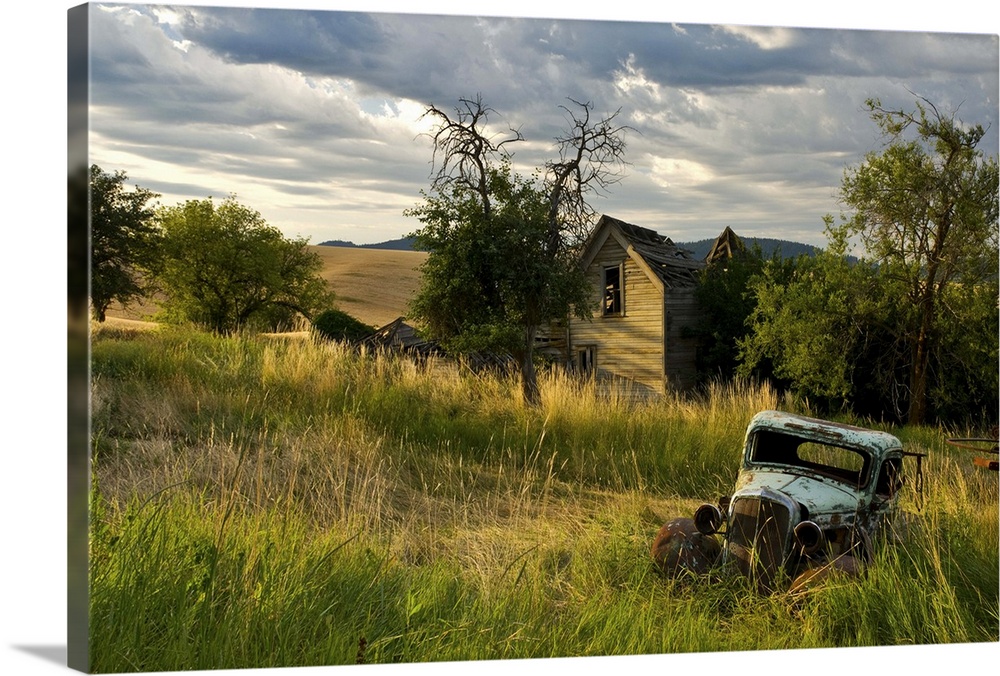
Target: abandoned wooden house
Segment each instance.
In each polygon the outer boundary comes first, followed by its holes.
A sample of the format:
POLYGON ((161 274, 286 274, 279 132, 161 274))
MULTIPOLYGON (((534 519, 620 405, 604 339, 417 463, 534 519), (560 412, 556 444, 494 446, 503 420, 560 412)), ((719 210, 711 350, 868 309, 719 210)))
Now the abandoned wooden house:
POLYGON ((694 326, 699 316, 695 293, 699 272, 706 264, 692 257, 691 252, 677 247, 669 238, 647 229, 604 215, 586 241, 582 254, 582 262, 595 291, 597 309, 589 320, 571 319, 567 327, 566 352, 570 365, 580 372, 628 380, 640 389, 658 392, 690 389, 696 381, 696 347, 694 341, 684 335, 684 326, 694 326))

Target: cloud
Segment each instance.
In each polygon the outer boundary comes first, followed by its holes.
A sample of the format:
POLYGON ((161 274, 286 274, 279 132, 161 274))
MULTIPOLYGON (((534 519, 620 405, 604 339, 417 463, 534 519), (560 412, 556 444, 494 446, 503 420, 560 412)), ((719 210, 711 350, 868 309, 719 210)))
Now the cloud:
POLYGON ((556 138, 567 130, 569 99, 592 103, 595 116, 615 113, 629 126, 628 177, 594 206, 643 225, 668 221, 713 237, 724 225, 799 230, 812 223, 812 243, 822 243, 821 214, 837 210, 835 194, 844 168, 879 146, 878 131, 864 112, 864 100, 875 95, 890 105, 912 106, 915 95, 929 98, 966 120, 991 125, 983 147, 997 153, 997 36, 600 21, 470 17, 201 7, 168 8, 135 5, 92 11, 94 156, 119 163, 138 179, 176 186, 170 197, 184 197, 182 187, 212 189, 212 195, 234 192, 284 225, 314 232, 336 227, 320 237, 351 239, 351 227, 386 240, 416 227, 401 215, 428 185, 431 151, 423 109, 431 102, 449 111, 461 97, 481 96, 496 110, 495 129, 519 128, 528 141, 516 145, 516 168, 529 172, 554 156, 556 138))
POLYGON ((765 51, 780 49, 787 49, 801 42, 803 31, 785 27, 735 26, 723 26, 722 30, 728 33, 745 39, 765 51))

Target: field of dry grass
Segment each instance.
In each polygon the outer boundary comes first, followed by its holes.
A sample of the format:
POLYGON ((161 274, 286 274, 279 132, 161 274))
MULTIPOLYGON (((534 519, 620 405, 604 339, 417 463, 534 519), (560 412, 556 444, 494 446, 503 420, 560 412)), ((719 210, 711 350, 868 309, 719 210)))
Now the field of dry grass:
POLYGON ((330 246, 309 246, 322 258, 324 265, 322 275, 330 284, 336 294, 339 308, 366 323, 378 327, 382 326, 407 313, 407 305, 419 287, 420 279, 419 267, 428 255, 424 252, 336 247, 330 246))
MULTIPOLYGON (((419 287, 420 279, 419 267, 428 255, 423 252, 320 246, 309 246, 323 261, 322 276, 329 282, 337 297, 337 307, 369 325, 380 327, 407 313, 407 305, 419 287)), ((117 320, 128 320, 129 328, 136 328, 136 322, 149 321, 158 310, 155 298, 125 309, 115 305, 108 309, 108 317, 117 320)))
POLYGON ((413 663, 590 656, 960 643, 996 643, 998 610, 997 475, 980 471, 944 441, 947 431, 928 427, 890 428, 910 451, 925 453, 922 500, 909 480, 900 499, 903 512, 893 537, 880 539, 864 576, 829 583, 807 596, 757 593, 741 578, 720 569, 710 577, 662 579, 649 563, 649 544, 660 525, 733 487, 746 423, 756 411, 780 407, 798 412, 768 387, 721 386, 702 399, 629 400, 602 392, 593 381, 550 369, 540 373, 541 404, 524 406, 517 379, 497 373, 476 374, 453 363, 419 362, 322 341, 275 340, 257 335, 217 336, 188 327, 132 332, 104 326, 94 331, 92 370, 93 467, 90 500, 90 671, 94 673, 292 666, 413 663))

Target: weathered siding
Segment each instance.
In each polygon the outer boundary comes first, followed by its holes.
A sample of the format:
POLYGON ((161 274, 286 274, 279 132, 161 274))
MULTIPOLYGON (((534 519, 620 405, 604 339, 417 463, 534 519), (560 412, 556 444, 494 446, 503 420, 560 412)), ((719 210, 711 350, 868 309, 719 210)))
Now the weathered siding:
POLYGON ((570 328, 571 354, 575 355, 582 347, 593 346, 595 366, 599 376, 607 374, 628 378, 659 392, 663 391, 663 322, 661 294, 651 281, 630 257, 614 237, 609 237, 588 269, 588 276, 594 288, 597 310, 590 321, 572 319, 570 328), (623 298, 624 316, 602 316, 599 302, 603 295, 603 271, 605 267, 617 266, 623 262, 624 266, 623 298))

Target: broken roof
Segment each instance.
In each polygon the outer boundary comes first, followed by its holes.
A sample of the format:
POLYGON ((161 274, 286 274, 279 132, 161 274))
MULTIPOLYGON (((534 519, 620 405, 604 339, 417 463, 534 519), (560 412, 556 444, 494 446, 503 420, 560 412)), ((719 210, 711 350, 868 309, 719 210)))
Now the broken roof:
POLYGON ((653 230, 625 222, 603 214, 585 245, 583 260, 585 264, 589 265, 597 251, 606 241, 609 236, 615 237, 626 251, 646 269, 648 274, 655 278, 666 288, 673 288, 693 286, 698 283, 698 272, 705 266, 704 262, 693 258, 693 252, 676 246, 670 238, 660 234, 653 230))
POLYGON ((419 336, 415 328, 404 321, 404 317, 400 317, 392 322, 378 329, 363 340, 362 344, 372 347, 380 347, 393 349, 422 351, 430 348, 434 345, 419 336))
POLYGON ((705 259, 710 264, 722 260, 727 260, 732 259, 735 255, 739 255, 746 252, 746 248, 744 243, 728 225, 723 232, 717 237, 705 259))

